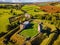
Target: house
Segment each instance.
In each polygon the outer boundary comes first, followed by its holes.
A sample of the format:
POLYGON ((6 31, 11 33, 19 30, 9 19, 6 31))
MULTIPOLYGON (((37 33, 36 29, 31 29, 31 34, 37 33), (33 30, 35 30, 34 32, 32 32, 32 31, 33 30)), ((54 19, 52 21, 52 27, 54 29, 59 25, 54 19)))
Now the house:
POLYGON ((20 24, 20 30, 23 30, 24 29, 24 25, 22 24, 20 24))
POLYGON ((27 13, 25 13, 25 17, 28 18, 32 17, 27 13))
POLYGON ((22 24, 24 25, 24 29, 28 28, 30 26, 30 22, 28 21, 26 21, 22 24))
POLYGON ((38 31, 39 33, 42 32, 42 23, 38 24, 38 31))
POLYGON ((26 21, 21 24, 20 25, 20 29, 25 29, 29 27, 30 26, 30 22, 28 21, 26 21))

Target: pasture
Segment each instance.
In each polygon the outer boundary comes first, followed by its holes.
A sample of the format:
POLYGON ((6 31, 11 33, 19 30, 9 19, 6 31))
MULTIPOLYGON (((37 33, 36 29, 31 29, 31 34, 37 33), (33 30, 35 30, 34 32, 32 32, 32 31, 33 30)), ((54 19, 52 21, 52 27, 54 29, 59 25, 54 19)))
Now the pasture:
POLYGON ((7 26, 9 23, 9 19, 7 19, 13 15, 9 14, 10 12, 10 10, 2 9, 0 9, 0 10, 0 33, 3 32, 7 32, 7 26))

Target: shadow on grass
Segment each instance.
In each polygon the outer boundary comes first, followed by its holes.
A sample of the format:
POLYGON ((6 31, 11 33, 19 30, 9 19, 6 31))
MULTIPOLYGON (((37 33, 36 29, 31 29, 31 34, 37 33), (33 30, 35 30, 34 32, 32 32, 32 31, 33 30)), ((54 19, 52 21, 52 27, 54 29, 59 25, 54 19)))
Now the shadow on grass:
POLYGON ((50 45, 52 45, 56 39, 57 39, 60 34, 60 31, 57 27, 56 30, 52 32, 50 30, 52 29, 48 28, 46 29, 48 30, 42 30, 42 33, 47 33, 48 38, 50 34, 55 33, 55 34, 49 44, 50 45))
POLYGON ((19 34, 23 31, 29 29, 33 29, 33 25, 35 24, 31 24, 29 25, 21 31, 17 33, 19 34))
POLYGON ((60 34, 60 30, 57 28, 55 29, 58 29, 50 33, 55 33, 54 37, 49 44, 50 45, 51 45, 55 42, 53 41, 57 41, 56 40, 60 34))
POLYGON ((51 32, 51 29, 49 28, 48 27, 45 31, 44 29, 40 32, 45 33, 47 33, 48 37, 49 35, 49 34, 53 33, 60 34, 60 31, 57 27, 55 31, 51 32))
MULTIPOLYGON (((55 34, 51 40, 48 45, 52 45, 56 39, 57 39, 60 34, 60 31, 57 27, 56 29, 58 30, 51 32, 51 29, 49 28, 46 29, 48 30, 42 30, 42 32, 40 33, 44 34, 42 33, 47 33, 47 36, 51 35, 49 34, 55 33, 55 34)), ((33 41, 32 44, 33 45, 40 45, 41 41, 42 43, 41 39, 42 38, 45 36, 41 36, 41 37, 40 36, 38 40, 38 38, 33 41), (39 39, 40 39, 40 40, 39 41, 39 39)), ((42 39, 42 41, 43 40, 45 39, 42 39)), ((49 38, 50 37, 48 37, 48 38, 49 38)))
POLYGON ((51 32, 51 29, 48 27, 45 31, 44 29, 40 32, 45 33, 47 33, 48 38, 51 32))
POLYGON ((27 29, 33 29, 33 25, 35 24, 31 24, 27 26, 26 25, 26 29, 25 27, 24 30, 27 29))

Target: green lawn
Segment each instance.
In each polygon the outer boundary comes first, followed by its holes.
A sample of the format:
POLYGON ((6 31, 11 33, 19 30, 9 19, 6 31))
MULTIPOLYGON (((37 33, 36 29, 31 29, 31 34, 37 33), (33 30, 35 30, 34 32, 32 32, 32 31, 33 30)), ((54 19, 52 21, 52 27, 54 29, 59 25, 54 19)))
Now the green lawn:
POLYGON ((32 27, 33 28, 24 29, 20 34, 24 36, 25 37, 34 37, 38 32, 38 27, 37 23, 32 22, 31 24, 33 24, 32 27))
MULTIPOLYGON (((0 34, 2 32, 6 32, 7 30, 7 26, 9 23, 9 19, 8 18, 13 16, 13 15, 10 11, 12 10, 10 9, 0 9, 0 34)), ((24 13, 20 10, 13 9, 14 12, 18 14, 21 14, 24 13)))

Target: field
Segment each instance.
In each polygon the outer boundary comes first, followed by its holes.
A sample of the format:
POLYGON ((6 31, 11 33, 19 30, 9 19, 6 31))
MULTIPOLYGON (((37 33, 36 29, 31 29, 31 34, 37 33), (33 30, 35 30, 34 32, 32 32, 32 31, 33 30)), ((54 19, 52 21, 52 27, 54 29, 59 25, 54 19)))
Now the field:
POLYGON ((0 10, 0 33, 3 32, 7 32, 7 26, 9 23, 9 19, 7 19, 13 15, 9 14, 10 12, 10 10, 2 9, 0 9, 0 10), (9 13, 6 13, 7 12, 9 13))
MULTIPOLYGON (((13 16, 13 15, 14 14, 10 13, 11 9, 0 9, 0 33, 3 32, 7 32, 7 27, 10 23, 9 22, 9 18, 13 16)), ((19 10, 13 9, 14 11, 14 13, 18 14, 22 14, 23 12, 19 10)))
POLYGON ((3 45, 1 44, 6 45, 4 44, 9 45, 60 45, 60 3, 58 2, 59 3, 55 2, 50 2, 46 3, 40 3, 36 4, 38 3, 28 4, 30 3, 26 4, 9 4, 11 5, 5 4, 0 4, 0 45, 3 45), (42 30, 41 28, 39 32, 38 30, 38 26, 41 22, 42 24, 42 30), (24 25, 26 27, 25 25, 30 26, 28 28, 24 29, 24 25), (25 20, 26 21, 30 22, 28 24, 24 24, 25 20))
POLYGON ((19 34, 22 35, 27 38, 28 37, 33 37, 38 34, 38 24, 33 22, 31 22, 31 27, 27 29, 25 29, 19 34))

